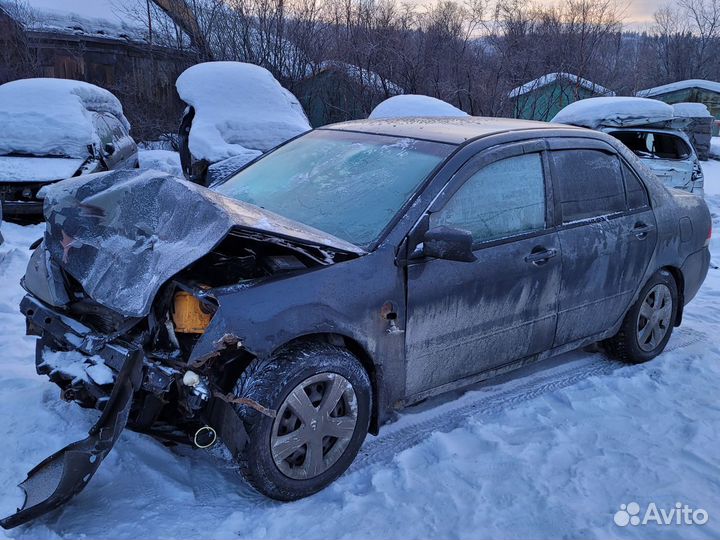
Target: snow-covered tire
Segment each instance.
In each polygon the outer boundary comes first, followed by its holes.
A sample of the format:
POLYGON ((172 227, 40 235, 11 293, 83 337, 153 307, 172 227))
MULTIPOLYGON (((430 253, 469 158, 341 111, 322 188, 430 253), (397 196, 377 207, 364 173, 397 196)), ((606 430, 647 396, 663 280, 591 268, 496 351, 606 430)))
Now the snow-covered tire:
POLYGON ((248 436, 248 443, 242 455, 238 457, 242 475, 257 490, 270 498, 286 501, 299 499, 316 493, 334 481, 350 466, 361 446, 368 431, 372 406, 372 390, 368 374, 354 355, 344 348, 324 343, 303 343, 288 347, 273 357, 265 360, 254 360, 242 374, 234 387, 236 396, 250 399, 278 413, 278 417, 274 419, 245 405, 236 405, 236 411, 244 423, 248 436), (308 436, 307 442, 286 458, 279 458, 282 442, 288 442, 287 434, 295 436, 294 442, 308 436), (330 388, 342 390, 336 406, 331 412, 324 411, 335 395, 330 388), (307 415, 318 414, 306 423, 293 407, 304 410, 307 415), (305 394, 316 412, 302 408, 308 403, 298 403, 305 394), (320 447, 321 463, 311 459, 311 444, 316 454, 320 447), (326 434, 339 429, 345 430, 337 437, 326 434), (282 422, 291 422, 291 428, 282 422))
POLYGON ((614 357, 624 362, 637 364, 651 360, 662 352, 671 336, 677 315, 679 297, 676 282, 671 273, 665 270, 661 270, 652 276, 642 289, 637 300, 629 310, 618 333, 605 342, 608 352, 614 357), (655 341, 651 338, 644 337, 643 331, 646 324, 655 324, 653 316, 657 317, 657 328, 663 332, 662 336, 658 335, 655 341), (656 311, 651 304, 654 297, 660 298, 665 297, 665 303, 656 299, 659 304, 656 311), (663 312, 659 316, 653 315, 654 311, 663 312), (649 318, 643 314, 647 311, 649 318))

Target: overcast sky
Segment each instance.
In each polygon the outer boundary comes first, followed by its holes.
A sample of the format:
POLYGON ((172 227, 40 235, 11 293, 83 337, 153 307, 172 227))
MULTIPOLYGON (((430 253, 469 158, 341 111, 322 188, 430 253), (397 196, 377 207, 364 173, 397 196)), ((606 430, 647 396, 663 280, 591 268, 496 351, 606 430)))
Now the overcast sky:
MULTIPOLYGON (((102 17, 112 19, 117 18, 118 9, 114 7, 122 4, 123 0, 28 0, 31 6, 42 9, 51 9, 76 12, 91 17, 102 17)), ((639 24, 651 22, 654 11, 663 4, 663 0, 616 0, 619 7, 625 10, 626 21, 634 26, 639 24)), ((137 0, 124 0, 133 5, 137 0)), ((544 0, 548 4, 554 4, 554 0, 544 0)))

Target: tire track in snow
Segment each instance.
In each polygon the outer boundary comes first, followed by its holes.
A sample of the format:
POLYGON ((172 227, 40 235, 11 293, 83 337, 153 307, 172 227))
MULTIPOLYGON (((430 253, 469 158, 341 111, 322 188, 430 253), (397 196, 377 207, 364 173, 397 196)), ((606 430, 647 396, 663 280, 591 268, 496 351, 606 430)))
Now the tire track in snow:
MULTIPOLYGON (((379 436, 366 442, 346 474, 354 472, 371 465, 386 463, 392 461, 397 454, 422 442, 435 432, 446 433, 460 427, 471 418, 488 418, 541 396, 576 384, 591 377, 609 375, 620 368, 632 366, 610 358, 603 354, 598 353, 591 356, 588 362, 561 371, 555 370, 545 375, 531 375, 529 380, 505 390, 499 390, 488 394, 483 391, 476 391, 481 395, 470 401, 465 400, 459 405, 435 414, 431 417, 414 422, 385 434, 381 432, 379 436)), ((678 328, 674 333, 663 354, 707 340, 704 333, 688 328, 678 328)))

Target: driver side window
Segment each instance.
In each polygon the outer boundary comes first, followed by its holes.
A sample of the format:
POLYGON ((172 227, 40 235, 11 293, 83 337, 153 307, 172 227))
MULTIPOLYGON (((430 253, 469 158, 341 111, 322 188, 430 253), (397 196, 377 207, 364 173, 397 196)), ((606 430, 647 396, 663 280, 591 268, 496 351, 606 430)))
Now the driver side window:
POLYGON ((475 243, 485 242, 525 233, 545 229, 546 207, 543 165, 540 153, 533 153, 503 159, 485 166, 469 178, 440 211, 430 216, 430 227, 445 226, 471 231, 475 243))

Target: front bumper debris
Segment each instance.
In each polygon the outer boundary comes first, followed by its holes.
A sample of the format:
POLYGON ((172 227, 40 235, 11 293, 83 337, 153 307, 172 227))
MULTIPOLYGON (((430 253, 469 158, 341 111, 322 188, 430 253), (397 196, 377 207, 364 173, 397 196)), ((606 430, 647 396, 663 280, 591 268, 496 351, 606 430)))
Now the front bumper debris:
POLYGON ((29 472, 26 480, 19 485, 25 491, 25 503, 15 514, 0 520, 0 525, 6 529, 12 528, 36 518, 59 507, 83 490, 114 445, 127 423, 135 391, 139 389, 142 379, 142 351, 134 350, 122 365, 109 399, 98 421, 90 430, 87 438, 73 443, 47 458, 29 472))
MULTIPOLYGON (((38 373, 48 375, 61 389, 64 398, 101 411, 100 417, 85 439, 71 444, 47 458, 29 472, 26 480, 19 485, 25 491, 25 501, 17 513, 0 520, 0 526, 7 529, 23 524, 59 507, 83 490, 112 448, 125 426, 153 435, 153 403, 162 407, 182 376, 181 370, 163 365, 155 359, 149 358, 137 339, 124 339, 122 335, 101 333, 28 294, 21 302, 21 311, 26 317, 28 334, 38 336, 36 362, 38 373), (66 355, 80 365, 103 368, 99 376, 90 369, 87 377, 77 375, 81 370, 65 370, 50 361, 49 356, 59 353, 66 355)), ((195 417, 186 418, 177 410, 175 420, 194 426, 210 426, 236 457, 242 452, 247 442, 247 434, 243 423, 235 411, 232 401, 215 390, 205 401, 195 417)))

